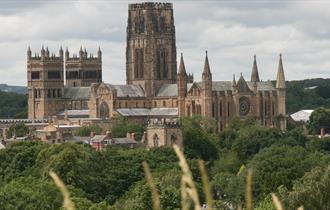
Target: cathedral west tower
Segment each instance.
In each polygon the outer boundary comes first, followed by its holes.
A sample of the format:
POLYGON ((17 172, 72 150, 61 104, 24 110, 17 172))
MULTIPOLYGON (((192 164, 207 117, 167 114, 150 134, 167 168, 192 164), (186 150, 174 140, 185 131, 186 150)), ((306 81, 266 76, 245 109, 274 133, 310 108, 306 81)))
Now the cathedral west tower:
POLYGON ((126 59, 126 68, 127 84, 132 84, 141 85, 147 97, 156 95, 155 94, 163 84, 171 84, 176 83, 177 68, 176 55, 176 51, 175 30, 172 3, 139 3, 137 4, 130 4, 128 14, 127 38, 126 59))

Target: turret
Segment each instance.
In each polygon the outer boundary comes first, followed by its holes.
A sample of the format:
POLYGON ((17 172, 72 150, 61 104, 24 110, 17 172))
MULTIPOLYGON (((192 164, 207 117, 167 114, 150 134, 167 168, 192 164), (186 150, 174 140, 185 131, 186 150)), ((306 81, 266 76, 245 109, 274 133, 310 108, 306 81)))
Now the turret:
POLYGON ((237 85, 235 77, 235 74, 233 74, 232 88, 233 92, 236 92, 237 90, 237 85))
POLYGON ((44 46, 42 46, 41 53, 41 58, 43 61, 45 57, 45 53, 44 46))
POLYGON ((50 58, 48 57, 50 57, 50 53, 47 45, 45 53, 46 57, 50 58))
POLYGON ((278 117, 277 118, 278 120, 277 125, 281 130, 285 130, 286 128, 286 107, 285 105, 286 89, 284 72, 282 60, 282 56, 280 53, 277 76, 276 85, 277 99, 278 97, 277 104, 277 113, 278 117))
POLYGON ((59 52, 59 57, 63 58, 63 50, 61 45, 59 52))
POLYGON ((181 52, 181 55, 179 67, 179 72, 177 77, 178 83, 178 96, 180 96, 184 97, 186 95, 187 91, 187 75, 185 67, 183 58, 183 54, 181 52))
POLYGON ((69 52, 67 47, 66 46, 65 55, 65 60, 68 60, 69 58, 69 52))
POLYGON ((183 55, 181 52, 181 55, 179 67, 179 72, 177 76, 178 94, 178 104, 179 116, 184 116, 185 112, 185 99, 187 92, 187 75, 184 63, 183 55))
POLYGON ((203 111, 202 115, 206 116, 207 117, 212 117, 212 73, 211 73, 209 64, 207 50, 205 59, 204 68, 202 75, 202 87, 203 105, 203 111))
POLYGON ((27 59, 30 60, 32 56, 32 53, 29 45, 27 52, 27 59))
POLYGON ((260 82, 258 70, 256 59, 256 55, 254 55, 254 60, 252 70, 251 78, 251 82, 260 82))
POLYGON ((102 53, 100 49, 100 46, 98 49, 97 55, 98 53, 98 59, 101 60, 102 60, 102 53))
POLYGON ((82 51, 82 47, 80 47, 79 54, 80 61, 81 60, 83 60, 84 54, 83 49, 82 51))

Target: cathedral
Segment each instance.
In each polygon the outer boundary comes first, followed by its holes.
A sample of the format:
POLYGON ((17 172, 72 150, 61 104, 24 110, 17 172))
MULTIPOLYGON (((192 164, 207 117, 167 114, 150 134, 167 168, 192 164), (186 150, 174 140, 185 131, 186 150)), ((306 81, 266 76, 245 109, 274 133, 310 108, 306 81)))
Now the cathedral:
POLYGON ((248 81, 241 75, 237 78, 233 77, 232 81, 214 81, 212 77, 212 67, 209 63, 208 56, 206 51, 204 64, 201 68, 202 81, 194 81, 193 75, 186 72, 183 54, 177 56, 175 29, 173 14, 173 8, 171 3, 138 3, 129 5, 128 12, 126 54, 126 84, 109 84, 102 80, 102 53, 99 48, 96 56, 87 53, 86 49, 81 48, 78 54, 70 54, 69 50, 60 48, 58 56, 49 52, 48 48, 42 47, 41 54, 32 55, 30 47, 27 52, 28 108, 28 119, 45 119, 51 116, 61 116, 65 115, 71 118, 88 119, 103 121, 114 119, 121 117, 147 122, 151 119, 176 119, 180 117, 199 115, 215 119, 219 132, 227 126, 231 119, 238 117, 244 119, 253 117, 262 125, 279 128, 285 131, 286 125, 285 95, 286 90, 284 73, 281 54, 279 60, 276 82, 260 80, 255 55, 252 68, 251 77, 248 81), (176 64, 179 56, 179 65, 176 64))

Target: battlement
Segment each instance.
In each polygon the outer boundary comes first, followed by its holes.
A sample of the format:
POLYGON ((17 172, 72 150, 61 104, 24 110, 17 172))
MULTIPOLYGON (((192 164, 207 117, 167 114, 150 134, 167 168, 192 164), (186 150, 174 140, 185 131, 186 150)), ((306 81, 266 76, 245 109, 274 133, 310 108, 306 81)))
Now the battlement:
POLYGON ((58 57, 55 53, 52 52, 51 54, 50 51, 49 52, 48 48, 47 46, 45 50, 43 46, 40 52, 40 55, 39 53, 35 53, 33 57, 32 55, 32 52, 29 46, 27 53, 27 60, 30 61, 39 61, 56 62, 63 62, 63 52, 62 48, 60 48, 58 57))
POLYGON ((145 3, 141 3, 129 4, 129 10, 146 9, 173 9, 172 3, 155 2, 143 2, 145 3))
POLYGON ((88 53, 86 49, 86 47, 83 51, 81 47, 78 54, 73 53, 71 57, 68 49, 66 49, 65 54, 65 60, 68 62, 79 62, 83 61, 89 63, 87 62, 93 63, 100 62, 102 58, 102 53, 100 49, 99 49, 97 53, 97 57, 94 57, 94 56, 91 52, 88 56, 88 53))
POLYGON ((148 127, 159 127, 176 128, 180 128, 180 124, 178 120, 176 119, 167 119, 161 118, 163 119, 153 118, 155 119, 150 119, 148 123, 148 127))

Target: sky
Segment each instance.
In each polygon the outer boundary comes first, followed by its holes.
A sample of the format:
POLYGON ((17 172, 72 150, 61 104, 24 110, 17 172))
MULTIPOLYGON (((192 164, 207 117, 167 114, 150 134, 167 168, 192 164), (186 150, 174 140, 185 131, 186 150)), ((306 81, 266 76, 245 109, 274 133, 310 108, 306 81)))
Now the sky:
MULTIPOLYGON (((208 50, 209 61, 214 80, 232 80, 233 74, 239 76, 241 72, 246 80, 250 79, 254 53, 256 54, 260 78, 264 80, 275 80, 276 76, 279 54, 282 53, 285 75, 287 80, 297 80, 309 78, 330 78, 330 1, 303 0, 299 1, 269 0, 241 1, 235 0, 213 1, 183 1, 173 1, 174 14, 176 33, 178 62, 180 53, 183 53, 187 72, 194 73, 195 80, 200 80, 205 58, 205 50, 208 50)), ((59 46, 68 47, 70 53, 78 53, 80 46, 86 47, 88 52, 96 55, 99 45, 103 53, 103 80, 108 83, 119 84, 125 84, 125 60, 127 12, 129 3, 136 3, 141 1, 109 1, 88 0, 48 1, 0 0, 0 83, 6 83, 12 85, 26 85, 26 52, 29 45, 33 53, 40 53, 41 45, 48 46, 50 51, 58 54, 59 46)))

